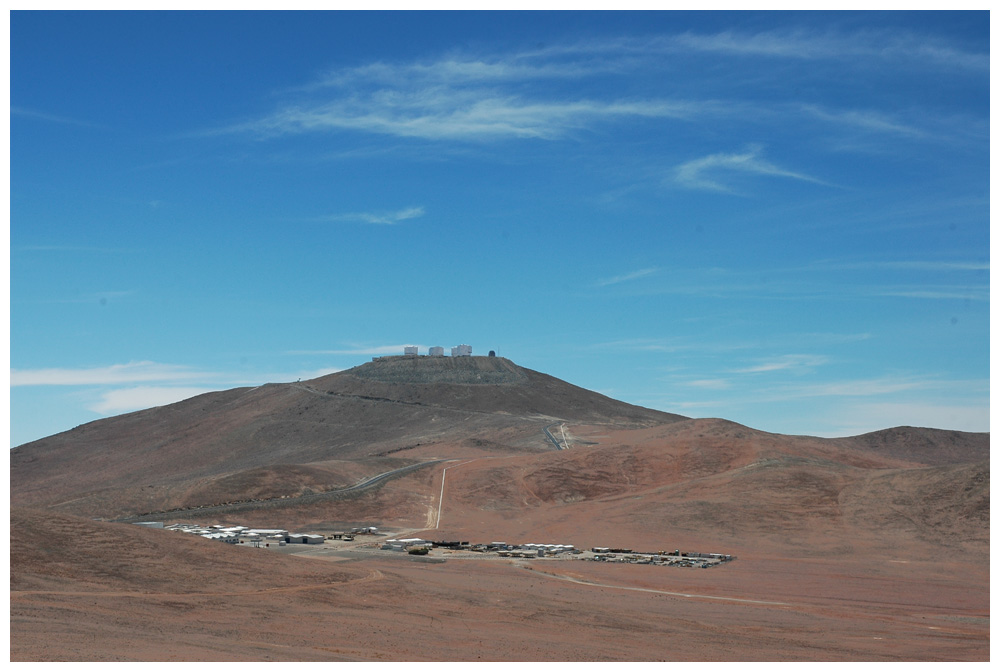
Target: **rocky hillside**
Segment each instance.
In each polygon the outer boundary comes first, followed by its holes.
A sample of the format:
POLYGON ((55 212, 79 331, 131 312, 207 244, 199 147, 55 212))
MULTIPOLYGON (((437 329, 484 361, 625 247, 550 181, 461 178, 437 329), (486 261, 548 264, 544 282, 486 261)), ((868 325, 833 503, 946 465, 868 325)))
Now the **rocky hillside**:
POLYGON ((308 381, 210 393, 170 405, 101 420, 11 450, 12 502, 19 505, 109 506, 116 511, 149 511, 176 501, 190 503, 190 493, 205 491, 205 484, 230 475, 235 483, 247 480, 240 475, 283 465, 313 465, 308 487, 320 489, 344 486, 340 474, 359 476, 356 468, 344 469, 344 463, 361 461, 370 475, 386 470, 383 457, 401 458, 400 451, 417 446, 480 443, 496 453, 555 450, 542 431, 553 422, 585 422, 627 427, 653 426, 682 419, 678 416, 626 404, 514 364, 505 358, 471 357, 451 358, 399 357, 376 360, 350 370, 308 381))

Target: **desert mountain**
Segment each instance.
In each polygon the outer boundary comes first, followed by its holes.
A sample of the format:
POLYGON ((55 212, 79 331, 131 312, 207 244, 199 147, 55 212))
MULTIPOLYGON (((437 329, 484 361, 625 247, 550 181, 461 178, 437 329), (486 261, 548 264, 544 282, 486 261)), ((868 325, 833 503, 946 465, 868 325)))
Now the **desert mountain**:
MULTIPOLYGON (((641 493, 648 503, 682 495, 686 501, 739 500, 729 519, 766 520, 774 516, 773 498, 825 511, 849 491, 875 492, 858 484, 872 474, 896 470, 984 463, 989 459, 988 435, 903 427, 842 439, 778 436, 719 419, 696 420, 626 404, 495 357, 410 357, 384 357, 354 368, 312 380, 211 393, 166 406, 98 421, 11 450, 12 503, 109 518, 249 501, 241 510, 260 508, 254 502, 286 498, 282 505, 315 503, 306 497, 347 487, 373 475, 434 459, 503 458, 503 463, 489 463, 488 493, 475 497, 481 506, 510 510, 512 518, 535 503, 564 504, 641 493)), ((488 464, 467 467, 470 474, 488 464)))
POLYGON ((907 427, 836 439, 772 434, 720 419, 691 419, 624 404, 498 358, 386 358, 315 380, 209 394, 168 406, 99 421, 11 450, 12 552, 12 657, 18 659, 476 660, 610 659, 627 660, 985 660, 989 652, 989 435, 907 427), (603 545, 647 550, 682 549, 735 554, 738 561, 702 572, 597 563, 438 558, 424 564, 363 549, 296 558, 89 518, 121 519, 145 513, 154 520, 220 522, 327 532, 358 524, 430 538, 603 545), (365 486, 371 476, 400 469, 392 479, 365 486))
POLYGON ((11 450, 12 501, 20 505, 67 505, 66 510, 101 515, 100 510, 144 512, 178 505, 237 499, 249 492, 278 496, 296 493, 303 487, 322 490, 352 484, 362 475, 378 473, 414 461, 403 453, 417 446, 440 445, 445 457, 458 445, 500 452, 542 452, 555 448, 542 429, 554 423, 596 423, 624 427, 644 427, 679 421, 684 417, 625 404, 497 357, 413 357, 385 357, 348 370, 312 380, 211 393, 169 405, 97 421, 11 450))

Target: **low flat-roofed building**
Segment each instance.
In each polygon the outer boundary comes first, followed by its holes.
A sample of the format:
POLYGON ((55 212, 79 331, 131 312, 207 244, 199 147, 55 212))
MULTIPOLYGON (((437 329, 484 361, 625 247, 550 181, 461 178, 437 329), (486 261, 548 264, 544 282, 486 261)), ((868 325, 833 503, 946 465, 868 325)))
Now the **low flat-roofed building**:
POLYGON ((323 535, 299 533, 289 534, 286 542, 291 543, 314 544, 320 544, 324 543, 325 539, 323 535))
POLYGON ((238 536, 232 533, 212 532, 199 535, 203 538, 234 544, 238 543, 238 536))
POLYGON ((255 535, 263 538, 284 537, 286 540, 289 535, 288 531, 283 529, 246 529, 241 534, 245 536, 251 536, 255 535))

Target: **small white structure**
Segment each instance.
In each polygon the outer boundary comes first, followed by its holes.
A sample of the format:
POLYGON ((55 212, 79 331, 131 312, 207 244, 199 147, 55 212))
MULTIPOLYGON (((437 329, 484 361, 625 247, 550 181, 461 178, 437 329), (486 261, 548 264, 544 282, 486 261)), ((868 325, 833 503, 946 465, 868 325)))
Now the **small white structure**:
POLYGON ((418 355, 418 346, 404 346, 404 355, 418 355))
POLYGON ((451 357, 472 356, 472 350, 471 346, 464 344, 456 346, 451 349, 451 357))
POLYGON ((409 538, 407 539, 391 539, 384 542, 381 550, 405 551, 409 548, 414 547, 425 547, 430 548, 433 543, 419 538, 409 538))
POLYGON ((234 544, 238 543, 238 535, 231 533, 213 532, 198 535, 204 538, 234 544))
POLYGON ((298 543, 305 544, 323 544, 325 539, 322 535, 299 533, 294 533, 289 535, 286 542, 294 544, 298 543))
POLYGON ((444 356, 444 348, 440 346, 429 347, 429 356, 436 357, 440 357, 444 356))
POLYGON ((245 526, 213 526, 211 527, 221 533, 231 533, 239 535, 250 529, 245 526))
POLYGON ((243 531, 240 535, 251 539, 269 540, 280 539, 287 541, 289 534, 287 530, 279 529, 249 529, 243 531))

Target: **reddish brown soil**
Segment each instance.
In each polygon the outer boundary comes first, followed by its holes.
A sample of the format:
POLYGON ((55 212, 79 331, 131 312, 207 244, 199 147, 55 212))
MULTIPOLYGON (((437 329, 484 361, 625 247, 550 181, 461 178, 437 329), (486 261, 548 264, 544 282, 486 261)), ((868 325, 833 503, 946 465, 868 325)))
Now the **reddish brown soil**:
POLYGON ((987 660, 989 653, 988 569, 960 561, 891 563, 877 557, 796 559, 750 554, 713 570, 614 565, 567 560, 449 560, 433 563, 398 555, 334 562, 181 537, 177 533, 15 511, 12 561, 11 624, 11 660, 490 660, 494 661, 549 660, 987 660), (68 535, 58 546, 47 546, 49 535, 68 535), (21 535, 26 526, 39 532, 21 535), (92 550, 80 556, 81 545, 92 550))
POLYGON ((358 499, 248 514, 236 522, 304 530, 367 523, 433 539, 555 543, 731 553, 736 561, 704 570, 557 560, 460 559, 441 550, 422 561, 403 555, 359 554, 354 561, 327 554, 325 560, 186 538, 174 533, 16 509, 12 517, 11 631, 13 660, 833 660, 989 660, 989 464, 904 468, 898 458, 855 454, 852 450, 768 435, 717 421, 692 421, 689 426, 626 431, 570 426, 577 447, 557 454, 490 456, 464 446, 462 458, 409 475, 358 499), (439 522, 437 517, 442 474, 448 466, 439 522))
POLYGON ((774 435, 716 419, 686 420, 621 404, 505 362, 480 361, 438 363, 429 378, 420 360, 392 362, 303 384, 230 391, 86 426, 12 451, 12 505, 11 528, 11 660, 836 660, 989 660, 989 435, 903 427, 844 440, 774 435), (308 549, 265 550, 231 546, 163 531, 87 519, 252 497, 287 497, 281 508, 260 508, 221 518, 188 520, 327 532, 373 524, 394 535, 479 542, 548 543, 729 553, 738 559, 709 570, 557 560, 464 559, 437 550, 425 559, 360 551, 349 557, 308 549), (447 459, 349 499, 298 502, 295 496, 344 486, 365 476, 432 458, 447 459), (549 425, 571 448, 556 452, 540 430, 549 425))

